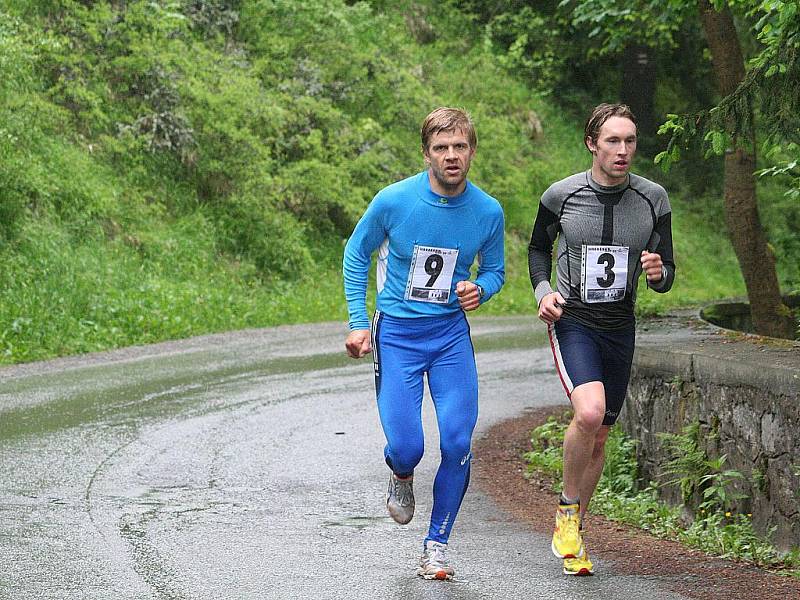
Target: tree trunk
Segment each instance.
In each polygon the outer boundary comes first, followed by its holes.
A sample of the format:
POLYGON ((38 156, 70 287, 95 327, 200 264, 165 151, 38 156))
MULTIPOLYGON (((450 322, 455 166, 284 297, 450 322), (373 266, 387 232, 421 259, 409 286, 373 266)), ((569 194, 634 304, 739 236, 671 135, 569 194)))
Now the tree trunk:
MULTIPOLYGON (((726 152, 724 166, 724 201, 729 234, 746 286, 754 329, 758 334, 791 339, 795 338, 795 326, 788 309, 782 302, 775 266, 775 258, 768 244, 758 213, 754 172, 756 167, 754 129, 751 122, 740 136, 734 136, 731 146, 726 152)), ((717 12, 708 0, 699 0, 700 14, 721 96, 725 97, 733 93, 745 75, 744 61, 732 15, 728 6, 717 12)))
POLYGON ((651 58, 652 50, 646 46, 632 43, 626 47, 622 57, 622 75, 621 98, 622 102, 628 105, 637 117, 639 133, 645 135, 649 144, 655 140, 657 125, 654 104, 656 85, 656 62, 651 58))

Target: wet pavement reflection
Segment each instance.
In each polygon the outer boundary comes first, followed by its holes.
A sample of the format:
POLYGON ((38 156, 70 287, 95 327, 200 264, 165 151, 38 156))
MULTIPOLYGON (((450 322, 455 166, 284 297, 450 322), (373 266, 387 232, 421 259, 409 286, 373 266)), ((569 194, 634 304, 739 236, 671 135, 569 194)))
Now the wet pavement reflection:
MULTIPOLYGON (((517 525, 477 489, 469 492, 451 540, 451 556, 458 573, 455 583, 422 582, 413 575, 430 509, 430 490, 438 459, 435 421, 428 399, 424 411, 428 450, 417 472, 417 517, 407 526, 398 526, 385 514, 383 440, 375 406, 371 362, 349 360, 343 352, 344 325, 329 323, 230 333, 103 354, 0 369, 0 598, 117 599, 381 598, 529 598, 534 588, 537 598, 680 598, 663 592, 651 581, 610 579, 610 571, 578 586, 564 579, 549 553, 549 542, 517 525)), ((480 431, 529 407, 565 402, 545 344, 545 329, 527 318, 484 318, 471 321, 481 381, 480 431)))

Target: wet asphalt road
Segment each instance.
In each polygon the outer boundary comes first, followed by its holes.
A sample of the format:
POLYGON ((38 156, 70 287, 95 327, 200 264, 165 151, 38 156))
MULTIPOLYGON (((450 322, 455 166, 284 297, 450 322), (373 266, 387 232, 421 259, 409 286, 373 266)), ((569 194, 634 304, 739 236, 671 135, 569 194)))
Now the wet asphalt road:
MULTIPOLYGON (((595 578, 568 578, 561 575, 559 562, 550 554, 549 540, 514 522, 474 486, 468 494, 450 540, 450 557, 458 573, 455 582, 429 582, 416 578, 414 570, 427 527, 432 482, 438 459, 438 439, 429 400, 425 407, 427 450, 416 476, 417 516, 408 526, 398 526, 386 516, 384 491, 388 472, 382 460, 383 439, 375 407, 371 362, 348 360, 343 353, 344 324, 321 324, 232 333, 36 364, 0 368, 0 598, 16 599, 346 599, 647 599, 680 600, 655 579, 615 576, 609 565, 597 560, 595 578)), ((478 432, 529 407, 565 402, 545 342, 545 329, 526 318, 472 319, 482 389, 478 432)))

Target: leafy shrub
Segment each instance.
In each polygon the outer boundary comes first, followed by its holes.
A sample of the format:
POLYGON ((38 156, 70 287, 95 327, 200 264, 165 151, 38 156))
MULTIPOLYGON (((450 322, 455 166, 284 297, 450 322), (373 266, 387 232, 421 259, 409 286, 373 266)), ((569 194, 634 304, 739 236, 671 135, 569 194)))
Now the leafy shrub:
POLYGON ((245 257, 255 265, 264 280, 271 281, 283 279, 296 280, 309 271, 313 263, 306 242, 303 229, 299 222, 286 212, 277 210, 262 198, 250 192, 240 196, 230 196, 224 204, 216 207, 225 249, 235 256, 245 257))
MULTIPOLYGON (((800 565, 796 552, 781 556, 767 538, 759 537, 753 529, 751 515, 732 512, 730 504, 738 498, 730 489, 730 483, 740 476, 737 472, 722 469, 726 459, 709 460, 698 448, 699 424, 689 425, 682 433, 662 438, 672 451, 672 458, 667 469, 668 474, 679 475, 686 498, 691 497, 698 487, 704 491, 696 518, 688 525, 684 524, 679 508, 666 505, 658 500, 657 487, 653 482, 640 490, 636 482, 637 465, 635 453, 635 441, 627 437, 619 426, 612 427, 606 447, 606 459, 603 472, 591 502, 591 510, 615 520, 644 529, 658 536, 674 539, 705 552, 728 558, 743 559, 762 567, 776 568, 797 576, 800 565)), ((561 460, 563 440, 570 412, 565 412, 560 416, 552 417, 531 432, 531 450, 524 455, 529 470, 539 472, 553 479, 553 487, 560 490, 562 467, 561 460)))
MULTIPOLYGON (((470 178, 499 200, 507 214, 507 283, 501 295, 481 310, 493 314, 529 312, 532 306, 525 251, 540 194, 553 181, 587 166, 578 125, 565 119, 562 106, 550 108, 537 91, 507 73, 548 67, 546 54, 530 57, 541 64, 525 64, 524 52, 497 58, 469 19, 448 5, 330 0, 200 0, 106 2, 22 0, 4 5, 0 20, 0 237, 4 263, 14 263, 17 280, 41 284, 5 286, 0 305, 29 308, 0 316, 0 330, 14 335, 13 361, 222 329, 345 315, 340 268, 343 242, 368 202, 380 188, 423 169, 418 128, 424 115, 438 105, 465 106, 475 118, 480 145, 470 178), (38 232, 59 244, 42 255, 26 243, 38 232), (62 290, 63 305, 54 306, 39 290, 62 290), (109 288, 101 299, 84 300, 98 285, 109 288), (134 324, 143 322, 150 328, 145 340, 134 324), (276 295, 303 300, 276 301, 276 295), (144 283, 133 286, 134 273, 144 283)), ((738 291, 734 256, 720 235, 694 235, 705 219, 685 214, 676 200, 676 253, 682 256, 676 290, 670 295, 641 294, 649 310, 738 291)), ((518 19, 493 36, 528 34, 528 48, 540 34, 518 19)), ((793 253, 789 228, 778 253, 793 253)))
POLYGON ((208 36, 219 34, 230 37, 239 21, 238 9, 240 2, 236 0, 183 0, 183 9, 192 22, 192 26, 198 29, 208 36))

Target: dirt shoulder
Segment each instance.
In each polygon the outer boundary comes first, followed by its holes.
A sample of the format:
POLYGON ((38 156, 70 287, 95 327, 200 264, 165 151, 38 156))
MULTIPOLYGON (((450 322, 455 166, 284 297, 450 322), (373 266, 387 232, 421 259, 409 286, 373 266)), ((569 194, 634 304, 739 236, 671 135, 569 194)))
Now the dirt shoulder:
MULTIPOLYGON (((655 538, 642 531, 590 514, 587 518, 587 546, 593 555, 613 564, 614 571, 621 575, 641 575, 658 576, 667 580, 672 590, 692 598, 722 600, 739 600, 753 598, 761 600, 783 600, 800 597, 800 580, 774 574, 743 563, 710 557, 671 541, 655 538)), ((520 455, 530 448, 530 431, 545 421, 549 415, 562 412, 564 407, 529 410, 523 416, 496 424, 478 440, 475 449, 474 482, 502 508, 537 532, 549 535, 552 531, 555 496, 547 482, 524 477, 525 464, 520 455)))

